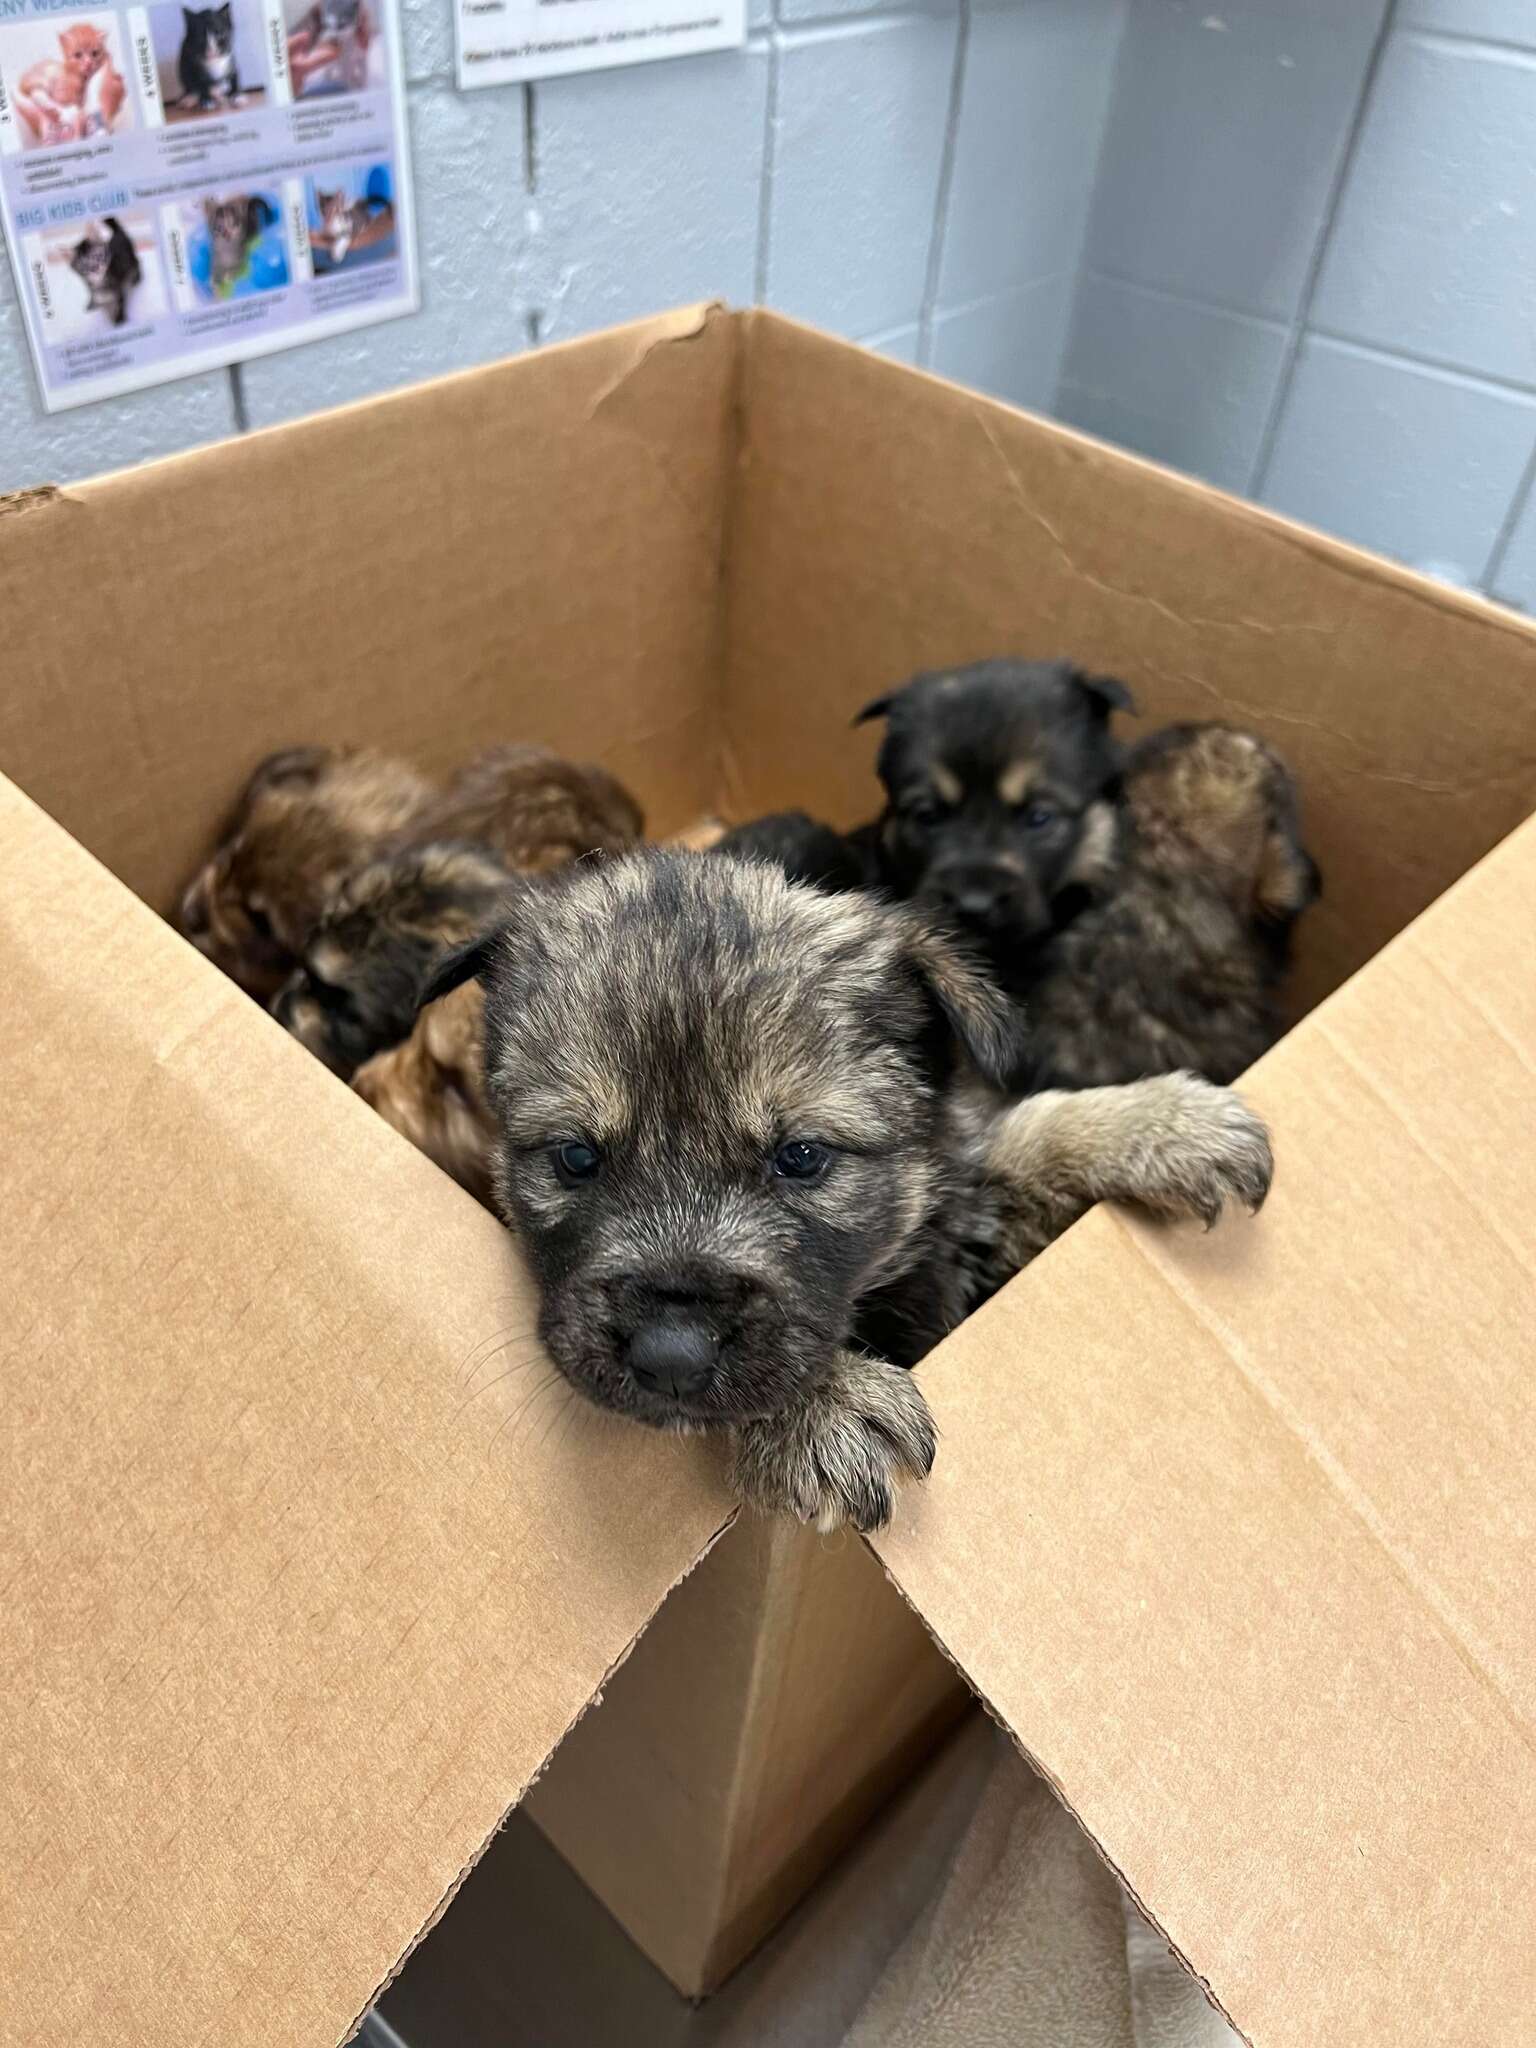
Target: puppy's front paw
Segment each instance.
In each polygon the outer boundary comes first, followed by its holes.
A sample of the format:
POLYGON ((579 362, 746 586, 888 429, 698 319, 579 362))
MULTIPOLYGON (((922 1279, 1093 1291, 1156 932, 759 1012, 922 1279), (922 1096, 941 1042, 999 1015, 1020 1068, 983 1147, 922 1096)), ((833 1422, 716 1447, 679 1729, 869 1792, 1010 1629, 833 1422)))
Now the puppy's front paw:
POLYGON ((1212 1228, 1229 1201, 1241 1202, 1252 1214, 1261 1209, 1273 1179, 1274 1162, 1268 1131, 1262 1120, 1234 1092, 1187 1073, 1177 1073, 1136 1085, 1141 1089, 1159 1091, 1156 1116, 1141 1134, 1127 1197, 1170 1218, 1196 1217, 1212 1228))
POLYGON ((741 1497, 768 1512, 783 1513, 827 1531, 848 1523, 867 1533, 890 1521, 895 1483, 902 1477, 924 1478, 932 1468, 937 1436, 927 1404, 909 1373, 880 1360, 843 1352, 826 1381, 781 1414, 737 1428, 733 1473, 741 1497))

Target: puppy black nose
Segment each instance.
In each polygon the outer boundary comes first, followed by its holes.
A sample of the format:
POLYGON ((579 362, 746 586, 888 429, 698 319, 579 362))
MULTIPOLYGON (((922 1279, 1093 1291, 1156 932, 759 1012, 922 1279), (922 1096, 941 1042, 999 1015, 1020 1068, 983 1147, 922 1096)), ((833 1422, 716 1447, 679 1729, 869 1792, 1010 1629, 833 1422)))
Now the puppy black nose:
POLYGON ((691 1319, 667 1317, 642 1324, 629 1339, 625 1360, 636 1382, 644 1389, 676 1399, 700 1393, 712 1377, 719 1355, 719 1340, 706 1325, 691 1319))
POLYGON ((997 905, 996 891, 988 887, 972 885, 953 892, 949 899, 955 911, 961 918, 971 921, 985 921, 993 915, 997 905))

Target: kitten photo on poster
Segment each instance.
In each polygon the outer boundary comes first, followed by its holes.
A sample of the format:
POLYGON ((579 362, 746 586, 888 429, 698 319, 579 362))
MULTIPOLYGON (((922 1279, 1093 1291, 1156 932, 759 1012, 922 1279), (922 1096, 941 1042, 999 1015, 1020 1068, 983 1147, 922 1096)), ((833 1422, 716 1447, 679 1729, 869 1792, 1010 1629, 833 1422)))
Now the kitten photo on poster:
POLYGON ((133 110, 124 75, 116 14, 107 13, 71 20, 30 21, 12 24, 0 32, 0 68, 14 111, 23 149, 53 147, 123 132, 133 126, 133 110))
POLYGON ((167 3, 148 8, 157 86, 167 125, 261 108, 267 97, 260 16, 250 0, 221 0, 221 4, 204 6, 167 3))
POLYGON ((294 96, 299 99, 377 89, 385 84, 384 40, 368 0, 288 0, 287 27, 288 60, 294 96))
POLYGON ((43 281, 37 293, 44 343, 68 342, 130 327, 142 330, 145 324, 158 318, 168 309, 165 274, 152 215, 146 211, 127 210, 45 229, 28 240, 29 268, 40 268, 43 281))
POLYGON ((312 262, 317 277, 395 259, 399 254, 391 167, 385 160, 314 173, 305 183, 306 207, 312 262))
POLYGON ((189 199, 177 209, 179 232, 185 246, 187 271, 198 300, 215 304, 286 287, 291 281, 279 196, 273 190, 238 190, 189 199))

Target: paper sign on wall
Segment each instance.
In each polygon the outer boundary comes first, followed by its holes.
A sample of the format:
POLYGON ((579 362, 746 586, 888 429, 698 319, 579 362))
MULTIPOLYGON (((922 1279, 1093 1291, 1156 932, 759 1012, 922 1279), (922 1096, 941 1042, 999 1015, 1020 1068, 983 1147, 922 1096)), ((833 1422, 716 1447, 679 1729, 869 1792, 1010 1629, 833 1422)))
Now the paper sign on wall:
POLYGON ((543 78, 739 46, 745 41, 745 0, 455 0, 459 86, 464 88, 543 78))
POLYGON ((418 302, 396 0, 244 0, 93 7, 83 0, 0 0, 0 193, 7 240, 46 408, 53 412, 412 312, 418 302))

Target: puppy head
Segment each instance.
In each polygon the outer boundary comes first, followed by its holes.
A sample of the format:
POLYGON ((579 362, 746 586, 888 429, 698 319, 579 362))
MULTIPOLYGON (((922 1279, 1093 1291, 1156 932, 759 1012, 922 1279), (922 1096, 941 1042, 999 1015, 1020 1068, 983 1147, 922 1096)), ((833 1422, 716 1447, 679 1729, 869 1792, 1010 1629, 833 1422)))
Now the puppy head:
POLYGON ((1120 764, 1120 750, 1109 730, 1111 713, 1135 708, 1128 688, 1113 678, 1089 676, 1065 662, 995 661, 923 675, 864 708, 858 721, 883 716, 888 723, 877 764, 889 802, 880 826, 880 852, 888 883, 903 897, 915 899, 982 942, 997 959, 1044 936, 1051 927, 1054 903, 1075 887, 1089 887, 1106 876, 1115 850, 1115 819, 1108 797, 1120 764))
POLYGON ((1298 800, 1293 779, 1281 758, 1257 735, 1218 723, 1173 725, 1147 738, 1129 755, 1123 778, 1125 811, 1135 838, 1137 868, 1179 879, 1194 877, 1217 890, 1256 930, 1283 933, 1321 892, 1321 873, 1301 842, 1298 800))
POLYGON ((408 824, 434 792, 410 767, 366 751, 299 748, 271 756, 258 767, 243 791, 213 853, 183 893, 177 918, 184 935, 252 995, 269 1001, 293 969, 330 893, 379 841, 408 824))
POLYGON ((478 1199, 489 1204, 496 1127, 486 1103, 483 1084, 483 990, 472 980, 423 1009, 409 1038, 369 1059, 355 1074, 352 1088, 382 1117, 478 1199))
POLYGON ((639 842, 644 817, 635 799, 609 772, 595 765, 570 763, 540 745, 510 745, 486 750, 455 777, 431 820, 434 831, 489 845, 521 873, 543 873, 589 853, 622 851, 639 842))
POLYGON ((990 983, 907 910, 794 884, 772 866, 706 853, 650 852, 575 867, 518 891, 505 927, 438 975, 438 990, 478 971, 486 982, 486 1084, 498 1124, 497 1201, 527 1248, 542 1290, 541 1335, 559 1367, 594 1402, 656 1426, 706 1427, 777 1413, 824 1374, 863 1294, 904 1266, 917 1232, 943 1194, 947 1162, 944 1096, 950 1074, 967 1061, 994 1080, 1017 1058, 1015 1012, 990 983))
POLYGON ((374 858, 340 884, 303 948, 299 965, 270 1006, 280 1023, 336 1072, 346 1077, 381 1048, 398 1044, 411 1033, 424 984, 439 960, 483 931, 493 921, 510 879, 507 869, 484 849, 454 842, 433 842, 374 858))

